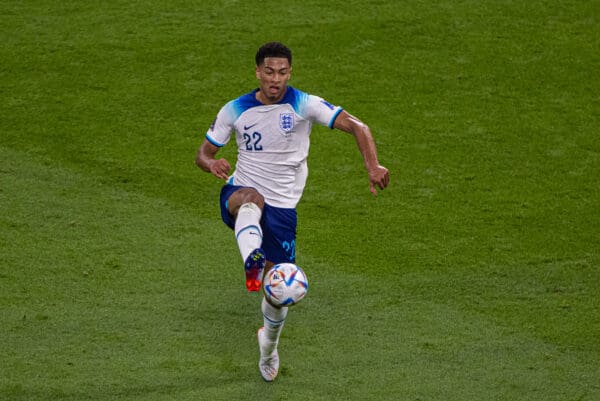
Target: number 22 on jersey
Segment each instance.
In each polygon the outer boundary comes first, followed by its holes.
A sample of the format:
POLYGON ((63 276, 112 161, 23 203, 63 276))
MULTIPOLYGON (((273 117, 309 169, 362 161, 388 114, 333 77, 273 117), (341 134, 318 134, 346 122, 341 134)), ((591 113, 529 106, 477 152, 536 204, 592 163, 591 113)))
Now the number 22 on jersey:
POLYGON ((260 143, 262 137, 261 133, 257 132, 253 132, 251 135, 247 133, 244 133, 243 136, 245 142, 245 146, 247 151, 262 151, 263 149, 262 145, 260 143))

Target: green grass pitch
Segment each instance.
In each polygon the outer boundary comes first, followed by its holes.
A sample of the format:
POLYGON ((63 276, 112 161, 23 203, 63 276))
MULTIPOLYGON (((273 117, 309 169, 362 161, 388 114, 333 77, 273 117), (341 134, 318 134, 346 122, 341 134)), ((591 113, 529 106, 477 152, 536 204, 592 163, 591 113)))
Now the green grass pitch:
MULTIPOLYGON (((527 1, 493 0, 390 1, 103 1, 4 1, 0 16, 0 399, 14 401, 144 400, 221 400, 594 401, 600 399, 600 4, 599 0, 527 1), (194 167, 195 152, 221 104, 255 87, 253 57, 258 45, 280 39, 295 51, 291 84, 341 105, 370 125, 378 145, 380 161, 391 170, 391 186, 374 198, 352 137, 321 127, 313 128, 309 181, 299 209, 298 260, 312 284, 307 299, 291 310, 280 342, 281 372, 275 383, 265 384, 258 373, 255 331, 260 325, 259 297, 245 293, 241 262, 232 233, 220 222, 217 199, 221 182, 194 167)), ((222 154, 234 161, 231 145, 222 154)))

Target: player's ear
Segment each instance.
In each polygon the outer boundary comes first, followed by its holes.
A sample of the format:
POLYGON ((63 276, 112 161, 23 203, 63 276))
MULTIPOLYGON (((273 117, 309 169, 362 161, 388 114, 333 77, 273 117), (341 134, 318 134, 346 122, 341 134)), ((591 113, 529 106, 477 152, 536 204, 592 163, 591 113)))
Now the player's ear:
POLYGON ((260 67, 258 66, 256 66, 256 78, 259 79, 260 79, 260 67))

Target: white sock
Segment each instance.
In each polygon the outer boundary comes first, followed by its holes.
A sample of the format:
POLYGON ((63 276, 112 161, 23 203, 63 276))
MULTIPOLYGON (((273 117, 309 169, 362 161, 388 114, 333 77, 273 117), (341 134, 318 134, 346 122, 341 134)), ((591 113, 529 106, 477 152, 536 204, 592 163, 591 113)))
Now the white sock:
POLYGON ((255 249, 260 247, 262 243, 262 231, 260 227, 260 219, 263 211, 254 203, 244 203, 239 209, 235 223, 235 233, 242 258, 245 261, 249 254, 255 249))
POLYGON ((261 307, 264 320, 264 337, 267 341, 266 342, 267 349, 265 349, 266 354, 270 355, 277 347, 280 335, 288 312, 288 307, 276 308, 269 304, 263 297, 261 307))

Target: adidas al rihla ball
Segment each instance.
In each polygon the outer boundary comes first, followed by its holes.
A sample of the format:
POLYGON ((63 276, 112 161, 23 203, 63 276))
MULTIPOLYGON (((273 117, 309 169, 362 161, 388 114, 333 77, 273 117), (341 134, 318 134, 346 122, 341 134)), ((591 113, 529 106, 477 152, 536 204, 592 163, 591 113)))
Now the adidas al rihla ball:
POLYGON ((298 265, 291 263, 281 263, 274 266, 265 276, 263 282, 263 287, 264 293, 267 298, 273 305, 280 306, 291 306, 296 304, 304 298, 308 289, 308 281, 305 273, 298 265))

